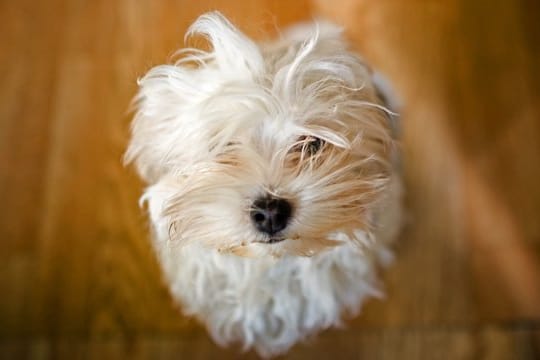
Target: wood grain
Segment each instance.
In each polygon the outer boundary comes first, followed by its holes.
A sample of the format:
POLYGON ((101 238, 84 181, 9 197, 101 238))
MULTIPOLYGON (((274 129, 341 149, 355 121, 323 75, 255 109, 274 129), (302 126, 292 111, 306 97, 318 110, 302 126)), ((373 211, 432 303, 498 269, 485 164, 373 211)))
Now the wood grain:
POLYGON ((470 2, 465 0, 393 2, 363 0, 296 2, 272 0, 242 1, 113 1, 0 1, 0 201, 0 359, 72 359, 237 358, 238 350, 222 350, 213 345, 201 327, 178 313, 160 279, 160 272, 148 243, 148 222, 136 203, 142 187, 131 170, 124 169, 121 160, 128 136, 129 116, 127 109, 136 88, 135 80, 151 66, 163 62, 183 43, 184 30, 202 11, 219 8, 252 37, 266 38, 279 27, 322 12, 346 25, 348 34, 369 61, 390 77, 404 100, 403 134, 410 220, 398 245, 396 262, 384 275, 388 299, 369 302, 360 317, 349 322, 346 330, 330 330, 305 345, 295 347, 288 358, 441 359, 532 359, 540 357, 540 191, 537 185, 540 172, 540 35, 538 6, 531 1, 470 2))

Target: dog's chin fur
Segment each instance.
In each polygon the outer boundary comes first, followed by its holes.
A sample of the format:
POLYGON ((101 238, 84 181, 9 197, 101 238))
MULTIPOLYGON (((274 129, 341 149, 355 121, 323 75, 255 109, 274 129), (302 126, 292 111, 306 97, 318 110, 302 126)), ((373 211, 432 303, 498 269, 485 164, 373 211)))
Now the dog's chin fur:
POLYGON ((391 257, 386 247, 398 232, 400 181, 392 166, 397 153, 392 139, 387 112, 377 95, 370 71, 358 57, 349 52, 338 28, 326 23, 299 26, 284 33, 278 41, 262 44, 253 43, 217 12, 200 16, 187 35, 202 35, 208 39, 211 50, 186 49, 179 52, 180 59, 174 64, 154 67, 139 81, 140 91, 135 101, 136 111, 126 161, 134 163, 141 177, 150 184, 140 201, 147 204, 154 231, 154 243, 170 290, 186 314, 200 318, 218 344, 240 343, 245 349, 253 348, 264 357, 283 353, 296 342, 322 329, 339 324, 345 314, 356 315, 364 298, 381 295, 376 285, 376 267, 391 257), (257 230, 249 216, 254 199, 270 195, 286 199, 292 206, 292 216, 285 229, 271 237, 257 230))

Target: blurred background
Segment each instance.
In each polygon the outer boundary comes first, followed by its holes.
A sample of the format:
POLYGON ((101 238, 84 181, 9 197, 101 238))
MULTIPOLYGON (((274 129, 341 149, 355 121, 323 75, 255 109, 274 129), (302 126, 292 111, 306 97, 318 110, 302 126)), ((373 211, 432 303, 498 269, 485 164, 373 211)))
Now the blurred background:
POLYGON ((174 50, 182 47, 185 28, 206 10, 219 9, 250 36, 260 39, 270 38, 280 26, 322 15, 344 25, 353 46, 390 79, 404 103, 401 126, 407 194, 408 224, 396 247, 396 263, 382 275, 388 299, 370 301, 358 317, 348 322, 345 329, 326 331, 306 344, 296 346, 286 358, 439 359, 539 359, 540 355, 540 8, 536 0, 446 1, 326 0, 308 1, 144 0, 52 0, 46 1, 0 0, 0 274, 0 359, 186 359, 241 358, 238 349, 221 350, 212 343, 199 325, 179 315, 160 279, 160 272, 148 242, 148 221, 136 204, 142 188, 132 169, 123 168, 121 159, 128 138, 130 117, 127 108, 136 90, 136 79, 152 66, 167 61, 174 50))

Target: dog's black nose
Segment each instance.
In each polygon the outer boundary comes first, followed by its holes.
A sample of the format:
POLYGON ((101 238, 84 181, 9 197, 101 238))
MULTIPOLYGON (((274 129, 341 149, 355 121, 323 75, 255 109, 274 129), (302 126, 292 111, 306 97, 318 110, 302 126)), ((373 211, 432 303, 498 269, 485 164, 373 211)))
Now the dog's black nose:
POLYGON ((273 235, 284 229, 287 225, 291 216, 292 208, 289 202, 284 199, 273 197, 266 197, 255 200, 250 215, 255 227, 260 231, 270 235, 273 235))

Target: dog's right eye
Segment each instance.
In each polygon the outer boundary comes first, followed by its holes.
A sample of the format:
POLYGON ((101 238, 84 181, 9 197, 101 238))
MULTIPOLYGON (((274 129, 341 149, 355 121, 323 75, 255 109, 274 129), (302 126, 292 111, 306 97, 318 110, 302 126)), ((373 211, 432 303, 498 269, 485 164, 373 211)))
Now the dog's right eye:
POLYGON ((325 145, 325 141, 317 137, 313 136, 302 136, 298 138, 296 145, 291 149, 296 152, 300 152, 305 153, 310 156, 314 155, 320 151, 323 147, 325 145))

